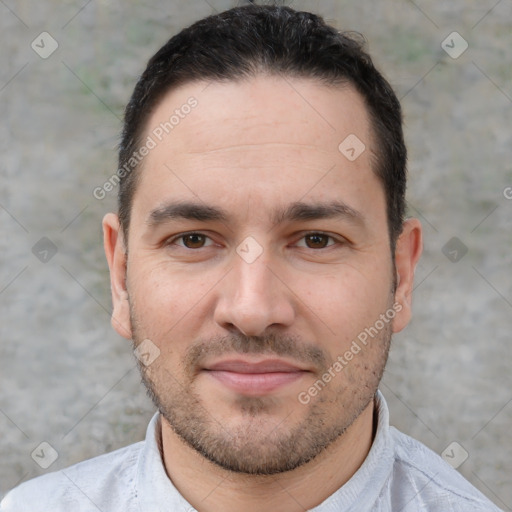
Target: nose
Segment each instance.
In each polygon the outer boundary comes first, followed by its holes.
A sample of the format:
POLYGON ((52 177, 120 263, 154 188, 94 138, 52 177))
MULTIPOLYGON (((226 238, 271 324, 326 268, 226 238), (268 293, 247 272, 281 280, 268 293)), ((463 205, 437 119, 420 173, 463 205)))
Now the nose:
POLYGON ((237 254, 234 254, 234 266, 223 281, 216 307, 214 318, 217 324, 226 329, 231 330, 235 328, 247 336, 261 336, 268 327, 290 327, 295 319, 295 310, 293 300, 293 293, 287 285, 285 276, 278 266, 262 255, 255 261, 249 263, 237 254))

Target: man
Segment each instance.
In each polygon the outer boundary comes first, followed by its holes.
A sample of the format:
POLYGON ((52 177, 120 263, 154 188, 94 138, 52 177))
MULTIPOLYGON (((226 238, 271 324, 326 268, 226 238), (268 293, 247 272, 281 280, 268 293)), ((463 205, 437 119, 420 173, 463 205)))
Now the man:
POLYGON ((338 32, 313 15, 286 8, 247 6, 204 19, 174 37, 152 57, 127 106, 119 162, 119 215, 107 214, 103 222, 105 247, 111 275, 114 329, 133 342, 144 382, 159 411, 149 424, 145 441, 23 484, 4 498, 3 512, 72 511, 281 511, 494 511, 499 510, 432 451, 389 426, 387 405, 378 389, 387 358, 392 333, 403 330, 410 318, 414 270, 422 249, 421 227, 417 219, 404 219, 406 155, 399 102, 358 41, 338 32))

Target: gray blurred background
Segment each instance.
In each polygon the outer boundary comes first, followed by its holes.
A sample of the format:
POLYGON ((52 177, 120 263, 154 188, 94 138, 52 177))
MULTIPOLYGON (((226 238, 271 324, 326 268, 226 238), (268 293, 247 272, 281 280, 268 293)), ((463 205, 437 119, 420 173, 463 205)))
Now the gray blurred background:
MULTIPOLYGON (((152 1, 110 0, 54 1, 0 0, 0 236, 0 496, 22 481, 142 439, 154 409, 142 388, 129 342, 117 336, 108 323, 111 306, 107 268, 103 253, 100 222, 104 213, 115 208, 115 190, 100 201, 91 193, 116 170, 116 150, 123 108, 148 58, 175 32, 199 18, 238 4, 227 0, 152 1), (51 453, 43 442, 51 444, 59 458, 47 469, 42 468, 51 453)), ((291 6, 320 13, 338 28, 360 31, 366 36, 372 55, 403 101, 409 155, 409 213, 422 219, 425 232, 425 251, 416 275, 414 318, 410 326, 394 339, 390 359, 381 388, 391 408, 391 423, 446 457, 470 481, 504 510, 512 510, 512 385, 511 364, 512 292, 511 263, 512 221, 512 0, 348 1, 287 1, 291 6)))

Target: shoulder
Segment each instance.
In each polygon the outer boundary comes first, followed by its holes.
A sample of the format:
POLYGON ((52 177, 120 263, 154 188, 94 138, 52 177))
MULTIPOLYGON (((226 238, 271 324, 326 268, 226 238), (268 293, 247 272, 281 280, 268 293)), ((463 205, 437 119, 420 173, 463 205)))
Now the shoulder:
POLYGON ((23 483, 8 493, 0 504, 0 512, 70 512, 79 512, 103 510, 115 511, 122 510, 127 512, 132 509, 128 505, 136 492, 136 474, 139 455, 144 445, 144 441, 117 450, 79 463, 64 469, 41 476, 23 483))
POLYGON ((390 486, 401 486, 400 492, 395 495, 404 502, 400 504, 404 510, 428 510, 434 512, 499 512, 499 509, 474 487, 456 470, 434 452, 420 442, 406 435, 391 427, 390 431, 395 443, 395 461, 390 486))

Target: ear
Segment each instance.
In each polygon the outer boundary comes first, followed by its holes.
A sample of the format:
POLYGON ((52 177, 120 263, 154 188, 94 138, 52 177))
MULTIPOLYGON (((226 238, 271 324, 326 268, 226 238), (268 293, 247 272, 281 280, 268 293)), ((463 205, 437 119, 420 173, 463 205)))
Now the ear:
POLYGON ((422 234, 422 228, 418 219, 411 218, 404 221, 403 230, 397 241, 395 253, 395 264, 397 275, 397 287, 395 293, 395 302, 400 304, 401 308, 393 320, 393 332, 399 332, 408 324, 412 315, 412 293, 414 282, 414 276, 415 268, 423 249, 422 234))
POLYGON ((126 275, 127 267, 126 252, 123 235, 119 220, 117 214, 108 213, 103 220, 104 247, 110 272, 110 276, 113 310, 111 320, 113 328, 122 336, 130 340, 132 336, 128 297, 128 293, 126 287, 126 275))

